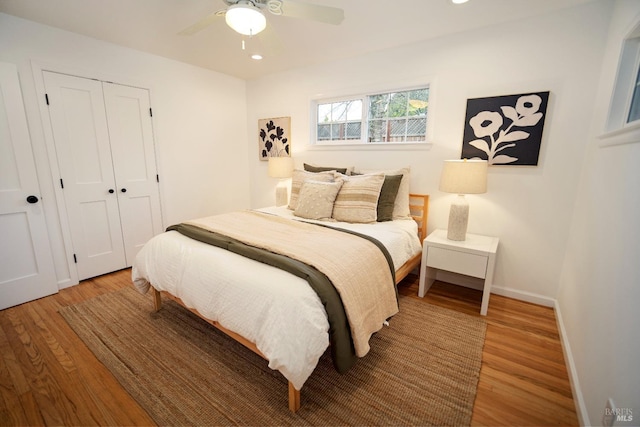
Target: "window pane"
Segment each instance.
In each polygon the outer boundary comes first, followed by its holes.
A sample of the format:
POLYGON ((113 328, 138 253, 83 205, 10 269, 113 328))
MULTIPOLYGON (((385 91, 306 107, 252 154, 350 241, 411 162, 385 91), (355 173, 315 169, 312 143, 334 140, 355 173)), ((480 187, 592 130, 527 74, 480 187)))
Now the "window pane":
POLYGON ((415 90, 409 92, 408 111, 408 116, 426 115, 428 104, 428 88, 423 89, 415 90))
POLYGON ((330 138, 330 131, 331 125, 327 124, 319 124, 317 127, 317 136, 318 140, 329 140, 330 138))
POLYGON ((400 120, 391 120, 389 121, 390 127, 390 135, 393 136, 400 136, 404 137, 406 128, 406 122, 405 118, 400 120))
POLYGON ((388 117, 405 117, 407 114, 407 92, 391 93, 390 95, 389 110, 388 117))
POLYGON ((426 118, 413 118, 408 120, 407 127, 407 136, 415 136, 425 138, 426 132, 426 118))
POLYGON ((349 104, 347 111, 347 115, 346 120, 352 121, 356 120, 360 121, 362 118, 362 100, 353 100, 355 101, 350 101, 349 104))
POLYGON ((341 121, 345 121, 346 119, 348 104, 350 103, 346 102, 338 102, 332 104, 332 121, 336 122, 341 121))
POLYGON ((331 104, 319 104, 317 108, 318 114, 318 124, 329 122, 331 121, 331 104))
POLYGON ((340 124, 332 124, 331 127, 331 139, 333 140, 337 140, 342 139, 341 136, 341 131, 342 125, 340 124))
POLYGON ((384 118, 387 117, 387 111, 389 99, 389 94, 382 94, 380 95, 373 95, 370 97, 369 108, 369 118, 374 119, 384 118))
POLYGON ((346 139, 360 139, 361 137, 361 122, 348 122, 346 125, 346 139))
POLYGON ((639 68, 637 76, 630 107, 629 115, 627 119, 627 123, 629 123, 640 119, 640 88, 639 90, 640 82, 640 70, 639 68))
POLYGON ((384 142, 386 134, 386 120, 371 120, 369 123, 369 142, 384 142))

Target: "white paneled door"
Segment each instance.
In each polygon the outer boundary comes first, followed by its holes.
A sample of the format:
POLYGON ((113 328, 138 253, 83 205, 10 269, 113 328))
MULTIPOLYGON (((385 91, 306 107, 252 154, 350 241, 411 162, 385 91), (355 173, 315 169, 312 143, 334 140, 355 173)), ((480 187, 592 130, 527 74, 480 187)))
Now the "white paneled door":
POLYGON ((158 187, 158 181, 151 118, 151 110, 148 90, 109 83, 102 83, 104 93, 114 170, 116 178, 120 216, 127 265, 130 266, 141 247, 152 237, 162 231, 161 211, 158 187))
POLYGON ((15 64, 0 63, 0 266, 0 310, 48 295, 56 293, 58 289, 54 266, 49 243, 34 160, 17 71, 15 64))
POLYGON ((78 274, 80 280, 131 266, 138 249, 154 235, 162 231, 158 185, 149 102, 149 94, 147 90, 52 72, 44 72, 44 79, 63 195, 78 274))

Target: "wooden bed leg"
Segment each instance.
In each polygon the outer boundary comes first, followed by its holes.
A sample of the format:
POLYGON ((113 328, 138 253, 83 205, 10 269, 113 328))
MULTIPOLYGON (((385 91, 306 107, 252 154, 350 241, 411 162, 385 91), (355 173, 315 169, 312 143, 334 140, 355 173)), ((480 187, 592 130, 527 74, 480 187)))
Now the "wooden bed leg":
POLYGON ((295 412, 297 412, 300 408, 300 390, 296 390, 292 383, 289 381, 288 385, 289 397, 289 407, 290 411, 295 412))
POLYGON ((153 296, 154 310, 156 313, 161 307, 162 303, 161 292, 156 289, 152 287, 153 292, 153 296))

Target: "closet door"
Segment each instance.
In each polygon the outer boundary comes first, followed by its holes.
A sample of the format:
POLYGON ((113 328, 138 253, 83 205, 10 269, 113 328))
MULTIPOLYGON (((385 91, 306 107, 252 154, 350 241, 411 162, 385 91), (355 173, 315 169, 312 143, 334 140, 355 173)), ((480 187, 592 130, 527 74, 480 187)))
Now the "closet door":
POLYGON ((162 232, 161 212, 155 154, 152 129, 149 90, 110 83, 103 83, 103 87, 112 156, 117 186, 117 191, 127 266, 132 265, 136 255, 141 248, 151 237, 162 232))
POLYGON ((0 310, 58 292, 58 289, 43 210, 29 134, 16 66, 12 64, 0 62, 0 236, 0 310))
POLYGON ((49 105, 49 110, 68 221, 79 278, 81 280, 127 267, 119 213, 118 197, 111 155, 108 130, 101 82, 94 80, 50 72, 43 72, 49 105))

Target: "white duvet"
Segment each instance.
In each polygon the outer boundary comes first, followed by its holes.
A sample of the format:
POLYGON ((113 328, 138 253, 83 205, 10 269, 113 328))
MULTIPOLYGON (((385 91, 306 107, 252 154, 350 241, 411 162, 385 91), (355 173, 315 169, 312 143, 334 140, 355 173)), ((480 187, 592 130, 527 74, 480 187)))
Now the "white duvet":
MULTIPOLYGON (((299 390, 313 371, 320 357, 329 345, 329 326, 325 310, 319 298, 306 281, 282 270, 189 238, 175 231, 171 231, 156 236, 149 241, 137 255, 132 270, 132 278, 137 289, 145 294, 152 284, 157 289, 178 297, 189 307, 195 309, 203 316, 252 341, 269 361, 269 368, 278 370, 299 390)), ((373 224, 359 224, 313 221, 370 235, 385 245, 391 255, 396 270, 421 250, 416 223, 412 220, 396 220, 373 224)), ((286 207, 260 209, 262 211, 298 220, 286 207)))

